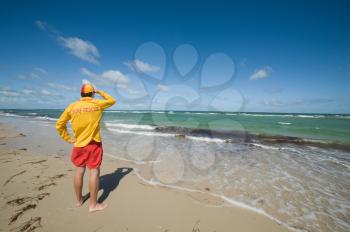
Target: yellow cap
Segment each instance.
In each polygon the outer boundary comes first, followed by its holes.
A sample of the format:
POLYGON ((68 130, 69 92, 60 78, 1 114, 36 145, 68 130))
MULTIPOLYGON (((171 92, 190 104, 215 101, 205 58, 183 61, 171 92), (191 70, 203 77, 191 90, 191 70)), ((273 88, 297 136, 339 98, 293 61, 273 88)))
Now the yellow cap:
POLYGON ((84 84, 81 89, 81 93, 89 93, 94 92, 94 87, 90 84, 84 84))

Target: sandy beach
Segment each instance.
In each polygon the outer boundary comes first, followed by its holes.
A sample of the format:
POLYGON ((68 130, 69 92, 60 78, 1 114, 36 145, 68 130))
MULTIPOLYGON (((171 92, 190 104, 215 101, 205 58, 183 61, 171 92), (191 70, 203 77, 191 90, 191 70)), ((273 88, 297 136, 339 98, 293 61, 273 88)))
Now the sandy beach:
MULTIPOLYGON (((162 231, 190 231, 194 232, 205 231, 289 231, 285 227, 266 217, 257 213, 244 209, 227 205, 220 199, 204 193, 190 193, 159 186, 151 186, 139 179, 135 173, 133 163, 117 160, 105 160, 102 167, 99 200, 108 204, 108 208, 104 212, 88 213, 87 202, 81 207, 75 207, 75 200, 72 185, 72 178, 74 174, 74 168, 70 162, 67 147, 63 151, 59 146, 53 147, 51 153, 40 152, 31 148, 44 146, 52 138, 43 136, 39 139, 34 140, 29 144, 27 131, 22 131, 13 125, 1 123, 0 132, 0 161, 1 169, 0 182, 2 186, 0 202, 1 206, 0 231, 162 231)), ((83 193, 87 193, 87 182, 85 182, 83 193)))

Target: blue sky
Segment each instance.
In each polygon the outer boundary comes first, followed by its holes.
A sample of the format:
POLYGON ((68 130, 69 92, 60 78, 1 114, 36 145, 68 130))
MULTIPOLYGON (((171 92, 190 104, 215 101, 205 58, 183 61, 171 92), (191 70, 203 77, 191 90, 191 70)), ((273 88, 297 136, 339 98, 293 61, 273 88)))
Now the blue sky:
POLYGON ((44 1, 2 1, 0 12, 0 108, 64 108, 72 101, 79 99, 79 92, 83 79, 92 82, 97 88, 105 90, 115 96, 119 104, 112 109, 150 109, 252 111, 259 112, 350 113, 350 13, 350 2, 344 1, 275 1, 217 1, 209 3, 181 2, 114 2, 110 1, 86 2, 61 1, 48 3, 44 1))

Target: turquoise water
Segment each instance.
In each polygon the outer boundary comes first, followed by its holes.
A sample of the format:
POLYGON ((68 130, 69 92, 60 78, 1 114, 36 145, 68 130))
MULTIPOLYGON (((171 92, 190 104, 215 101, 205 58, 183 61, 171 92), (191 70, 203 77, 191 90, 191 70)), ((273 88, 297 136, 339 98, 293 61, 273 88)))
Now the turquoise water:
MULTIPOLYGON (((225 132, 228 139, 236 136, 229 133, 240 131, 249 134, 262 134, 268 136, 288 136, 306 139, 345 144, 350 144, 350 115, 340 114, 302 114, 268 113, 242 113, 220 112, 202 112, 180 111, 105 111, 103 120, 107 127, 111 127, 130 132, 136 130, 140 133, 147 125, 154 129, 158 127, 167 127, 165 132, 178 132, 182 128, 199 129, 203 130, 197 135, 214 137, 220 132, 225 132)), ((33 117, 46 120, 56 120, 62 112, 62 110, 48 110, 0 110, 1 115, 14 115, 26 117, 33 117)), ((165 130, 156 130, 160 133, 165 130)), ((146 131, 151 129, 147 127, 146 131)))

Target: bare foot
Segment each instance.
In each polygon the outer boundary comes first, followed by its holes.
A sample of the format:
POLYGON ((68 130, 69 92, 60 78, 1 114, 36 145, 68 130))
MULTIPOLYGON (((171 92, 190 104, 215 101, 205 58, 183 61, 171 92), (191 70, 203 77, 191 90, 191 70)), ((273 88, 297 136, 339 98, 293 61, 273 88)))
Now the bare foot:
POLYGON ((76 202, 76 207, 78 207, 82 206, 83 203, 83 199, 81 199, 77 204, 76 202))
POLYGON ((104 210, 107 206, 107 204, 101 203, 102 204, 97 204, 94 206, 90 206, 89 208, 89 212, 92 212, 104 210))

